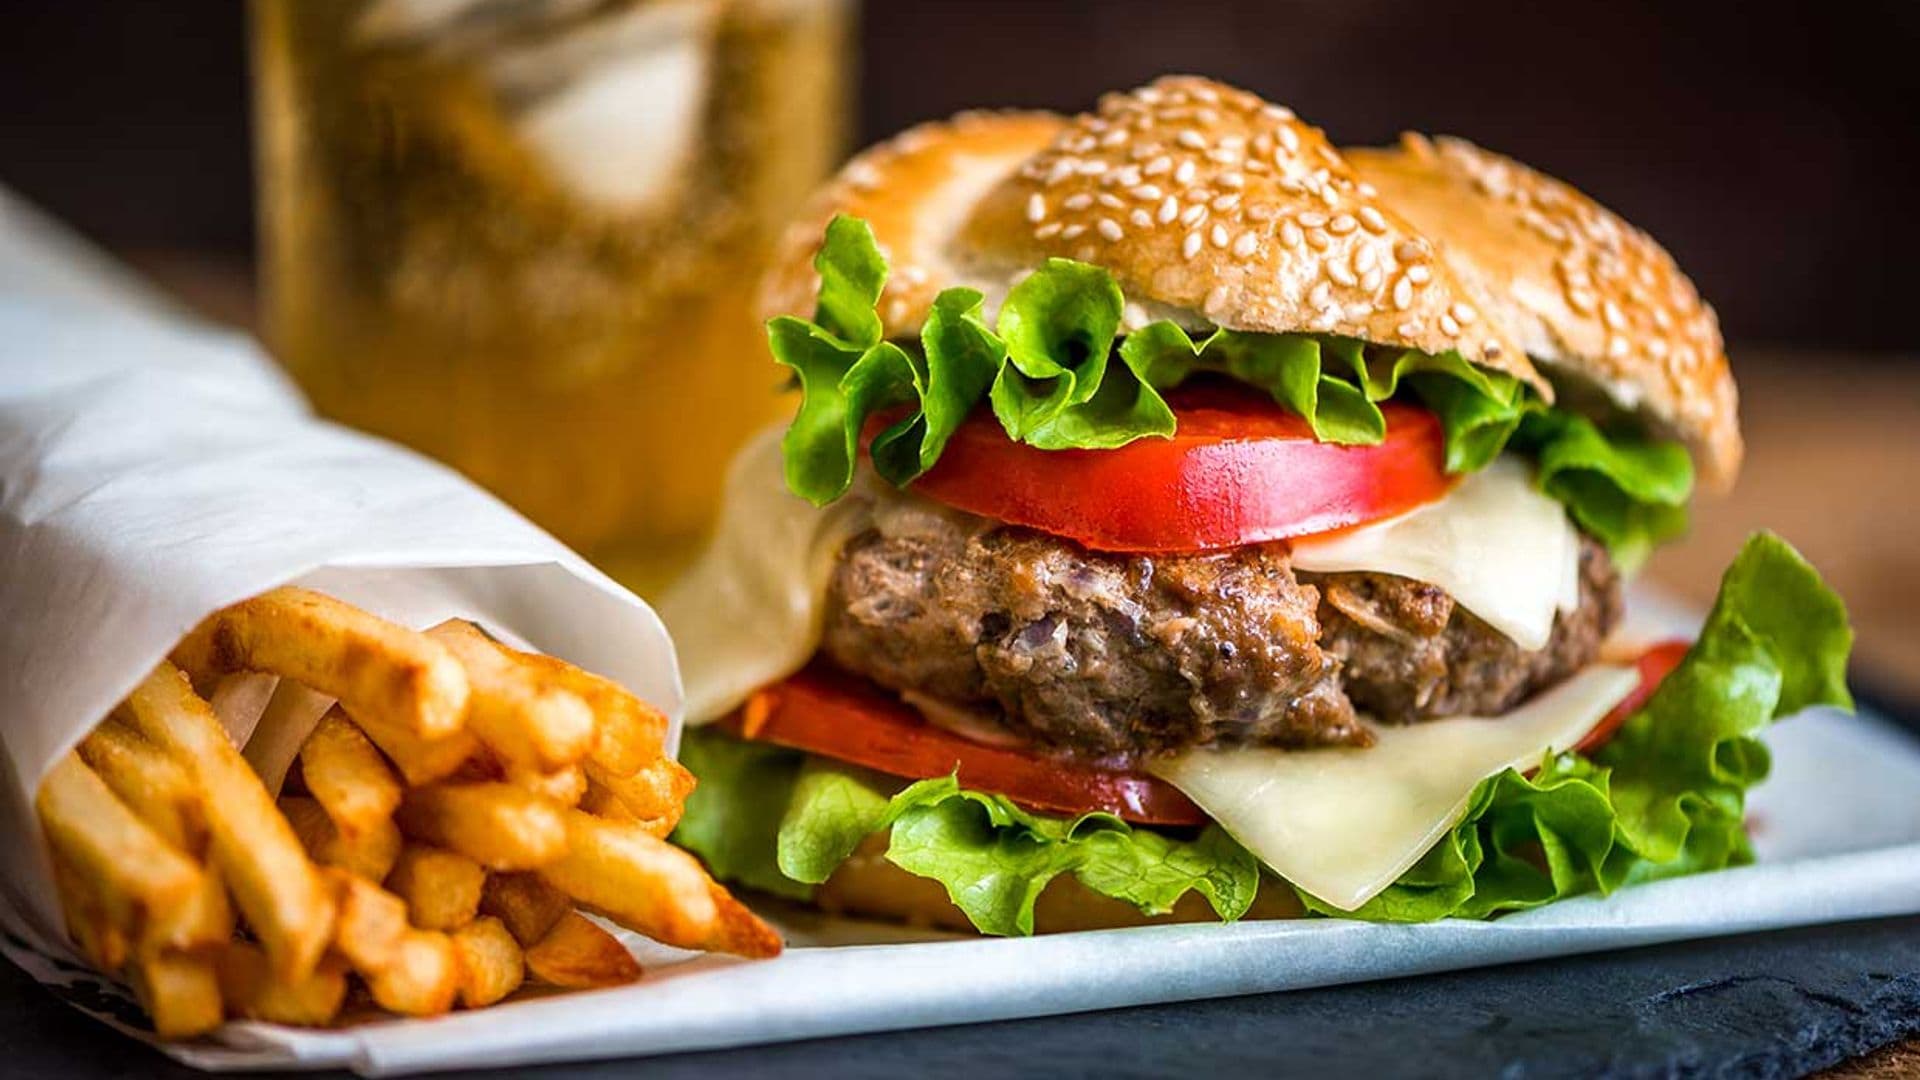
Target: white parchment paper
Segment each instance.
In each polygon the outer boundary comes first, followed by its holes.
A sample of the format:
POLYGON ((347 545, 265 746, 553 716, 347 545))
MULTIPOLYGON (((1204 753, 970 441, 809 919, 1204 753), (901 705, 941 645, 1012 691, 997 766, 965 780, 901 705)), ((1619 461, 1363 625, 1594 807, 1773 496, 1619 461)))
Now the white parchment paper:
MULTIPOLYGON (((66 953, 51 917, 24 798, 46 766, 207 610, 285 580, 306 581, 408 622, 465 613, 630 684, 662 704, 679 700, 670 652, 658 625, 637 601, 487 497, 421 459, 310 421, 295 395, 247 341, 178 323, 137 286, 38 227, 0 192, 0 751, 0 843, 7 861, 0 951, 78 1007, 139 1038, 139 1011, 66 953)), ((431 1020, 377 1019, 326 1032, 232 1022, 210 1039, 163 1049, 205 1069, 346 1067, 366 1075, 648 1054, 1310 987, 1820 922, 1920 912, 1920 742, 1877 719, 1816 711, 1771 731, 1776 775, 1752 799, 1757 865, 1564 902, 1492 922, 1386 926, 1331 919, 1143 928, 1010 941, 931 935, 770 907, 792 945, 778 960, 751 963, 685 953, 627 937, 649 973, 629 988, 532 998, 431 1020)), ((1689 621, 1642 596, 1637 610, 1649 633, 1689 621)))

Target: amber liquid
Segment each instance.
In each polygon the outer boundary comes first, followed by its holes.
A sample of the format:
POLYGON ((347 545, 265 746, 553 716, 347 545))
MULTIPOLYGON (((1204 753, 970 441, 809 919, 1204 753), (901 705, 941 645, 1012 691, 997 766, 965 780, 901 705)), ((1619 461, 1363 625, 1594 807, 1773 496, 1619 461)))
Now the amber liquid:
POLYGON ((456 468, 642 589, 670 572, 710 524, 727 457, 752 432, 790 411, 753 308, 754 287, 775 236, 844 150, 851 7, 840 0, 528 0, 462 5, 406 0, 253 0, 253 24, 266 332, 271 348, 325 415, 417 448, 456 468))

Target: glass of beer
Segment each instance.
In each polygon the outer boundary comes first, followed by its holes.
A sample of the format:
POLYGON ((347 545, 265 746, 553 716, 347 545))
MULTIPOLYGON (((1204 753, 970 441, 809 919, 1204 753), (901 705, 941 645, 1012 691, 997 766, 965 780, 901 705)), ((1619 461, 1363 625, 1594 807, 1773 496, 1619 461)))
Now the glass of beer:
POLYGON ((662 579, 699 540, 714 513, 728 455, 750 434, 790 410, 753 309, 754 288, 775 237, 845 149, 853 9, 848 0, 254 0, 252 8, 265 331, 269 345, 324 415, 412 446, 451 464, 640 589, 662 579))

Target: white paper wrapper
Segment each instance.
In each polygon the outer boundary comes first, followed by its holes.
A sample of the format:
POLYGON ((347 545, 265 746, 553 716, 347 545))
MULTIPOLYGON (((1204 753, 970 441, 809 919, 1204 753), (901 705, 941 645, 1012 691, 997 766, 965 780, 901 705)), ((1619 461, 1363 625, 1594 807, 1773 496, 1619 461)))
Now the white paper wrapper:
MULTIPOLYGON (((0 694, 7 895, 18 910, 0 950, 78 1007, 138 1037, 139 1011, 66 955, 51 924, 24 798, 42 769, 206 611, 280 581, 305 580, 410 622, 466 613, 629 684, 664 705, 679 698, 668 648, 650 613, 556 544, 437 467, 363 439, 311 424, 286 386, 244 341, 97 304, 151 304, 44 246, 7 240, 8 208, 0 197, 0 694), (18 288, 57 279, 59 297, 22 300, 18 288)), ((649 974, 629 988, 524 1000, 427 1021, 376 1019, 329 1032, 233 1022, 209 1040, 164 1049, 202 1068, 345 1067, 367 1075, 649 1054, 1327 985, 1777 927, 1920 912, 1920 745, 1879 720, 1816 711, 1770 732, 1776 775, 1753 798, 1758 865, 1560 903, 1493 922, 1392 926, 1325 920, 1159 927, 1021 940, 942 938, 777 908, 792 947, 779 960, 751 963, 687 954, 629 938, 649 974)), ((1639 618, 1666 627, 1689 620, 1640 596, 1639 618)))
POLYGON ((404 450, 316 421, 272 363, 242 337, 186 323, 128 284, 90 268, 85 256, 16 203, 0 201, 0 410, 0 700, 6 703, 0 734, 0 833, 9 928, 21 938, 52 949, 63 939, 30 806, 39 778, 194 625, 213 610, 283 583, 307 584, 412 626, 461 615, 622 682, 677 718, 680 692, 671 643, 648 607, 553 539, 453 472, 404 450))

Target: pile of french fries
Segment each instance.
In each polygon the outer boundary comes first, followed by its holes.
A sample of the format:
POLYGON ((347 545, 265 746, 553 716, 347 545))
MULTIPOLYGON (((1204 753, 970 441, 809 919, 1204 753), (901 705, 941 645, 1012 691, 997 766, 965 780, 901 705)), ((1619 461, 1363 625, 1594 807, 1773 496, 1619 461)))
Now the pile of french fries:
POLYGON ((316 592, 283 587, 212 615, 46 778, 36 800, 70 937, 100 971, 124 975, 163 1038, 193 1037, 233 1016, 305 1026, 334 1023, 359 985, 375 1007, 411 1017, 493 1005, 528 982, 572 989, 629 983, 642 973, 629 951, 582 910, 670 945, 763 958, 780 952, 780 937, 711 879, 696 859, 667 842, 693 781, 665 752, 666 718, 613 682, 549 657, 512 650, 464 620, 414 632, 316 592), (269 673, 336 700, 306 739, 277 799, 235 746, 210 700, 246 673, 269 673))

